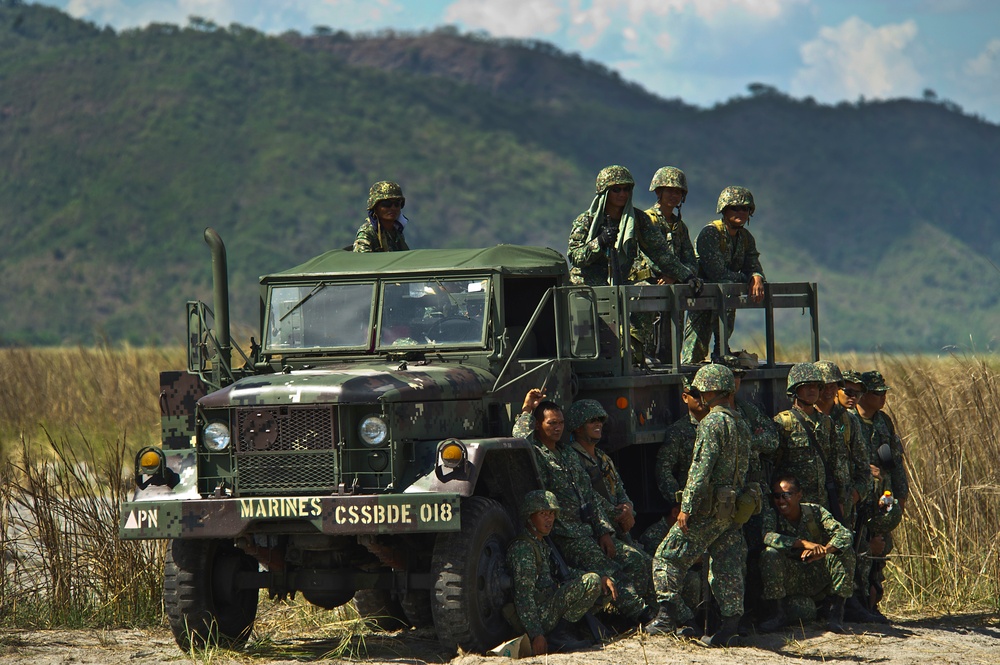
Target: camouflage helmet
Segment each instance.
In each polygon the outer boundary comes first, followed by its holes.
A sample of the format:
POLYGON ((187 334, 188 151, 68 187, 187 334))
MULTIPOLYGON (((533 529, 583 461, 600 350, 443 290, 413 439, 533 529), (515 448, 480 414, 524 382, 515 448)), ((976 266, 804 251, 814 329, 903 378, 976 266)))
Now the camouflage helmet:
POLYGON ((736 388, 734 374, 730 368, 721 364, 709 364, 702 367, 698 370, 692 383, 692 387, 702 392, 735 392, 736 388))
POLYGON ((854 383, 863 385, 862 374, 855 370, 845 370, 842 372, 843 380, 846 382, 854 383))
POLYGON ((867 392, 883 393, 891 388, 886 383, 882 374, 878 371, 873 370, 861 374, 861 382, 867 392))
POLYGON ((825 384, 836 383, 841 384, 844 382, 844 378, 838 366, 830 360, 821 360, 814 363, 820 370, 823 376, 823 381, 825 384))
POLYGON ((653 192, 659 187, 673 187, 681 189, 685 195, 688 193, 688 187, 686 177, 683 171, 676 167, 670 166, 664 166, 657 170, 653 176, 650 184, 649 191, 653 192))
POLYGON ((574 402, 565 413, 565 426, 568 431, 573 432, 590 420, 594 418, 598 418, 607 419, 608 415, 604 408, 598 401, 591 399, 585 399, 574 402))
POLYGON ((825 383, 824 377, 820 368, 815 364, 811 362, 795 364, 789 371, 787 378, 787 393, 790 397, 794 395, 798 387, 811 383, 821 384, 825 383))
POLYGON ((618 165, 612 165, 602 169, 597 176, 595 188, 598 195, 602 194, 610 187, 616 185, 627 185, 634 186, 634 180, 630 172, 626 167, 618 165))
POLYGON ((718 363, 724 365, 730 369, 735 376, 741 376, 745 374, 746 370, 738 357, 732 354, 726 354, 717 360, 718 363))
POLYGON ((720 194, 717 206, 717 213, 721 213, 727 206, 749 206, 749 211, 751 216, 755 213, 755 205, 752 193, 747 188, 740 186, 727 186, 720 194))
POLYGON ((551 491, 539 490, 529 491, 525 496, 521 509, 521 518, 526 521, 533 513, 545 510, 553 510, 559 513, 560 507, 557 498, 551 491))
POLYGON ((401 199, 403 207, 405 204, 405 198, 399 184, 391 181, 380 181, 373 184, 370 189, 367 207, 369 211, 374 209, 378 202, 387 199, 401 199))

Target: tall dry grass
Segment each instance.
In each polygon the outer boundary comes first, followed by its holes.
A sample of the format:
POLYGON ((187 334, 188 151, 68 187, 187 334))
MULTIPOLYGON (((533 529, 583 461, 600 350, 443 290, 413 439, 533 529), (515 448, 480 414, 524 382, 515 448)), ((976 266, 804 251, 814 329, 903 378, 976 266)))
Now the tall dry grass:
POLYGON ((890 388, 885 411, 891 415, 904 445, 911 494, 901 526, 895 533, 895 550, 888 559, 885 607, 891 612, 930 612, 997 611, 1000 595, 1000 359, 991 356, 953 355, 944 357, 882 356, 867 359, 852 357, 838 359, 844 368, 882 371, 890 388))

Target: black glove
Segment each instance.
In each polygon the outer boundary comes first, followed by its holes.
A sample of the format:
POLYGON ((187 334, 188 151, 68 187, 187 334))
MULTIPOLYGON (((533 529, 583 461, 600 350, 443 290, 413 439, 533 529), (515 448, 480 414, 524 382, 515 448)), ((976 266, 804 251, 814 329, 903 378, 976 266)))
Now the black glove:
POLYGON ((617 227, 611 226, 604 226, 598 237, 600 247, 605 248, 613 246, 616 241, 618 233, 617 227))
POLYGON ((694 296, 699 296, 703 289, 704 284, 703 280, 696 276, 693 276, 687 280, 687 284, 691 286, 694 296))

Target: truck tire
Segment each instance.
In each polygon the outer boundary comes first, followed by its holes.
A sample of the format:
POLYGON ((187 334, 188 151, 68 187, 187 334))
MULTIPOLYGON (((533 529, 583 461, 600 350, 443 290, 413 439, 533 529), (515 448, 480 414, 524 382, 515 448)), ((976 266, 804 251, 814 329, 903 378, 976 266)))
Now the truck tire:
POLYGON ((257 561, 234 546, 230 540, 174 540, 168 545, 165 559, 163 600, 166 613, 177 644, 184 651, 189 651, 192 646, 219 645, 230 647, 243 645, 248 638, 257 614, 259 592, 258 588, 240 589, 237 585, 238 573, 259 571, 257 561))
POLYGON ((381 589, 363 589, 355 592, 354 599, 355 607, 360 617, 364 618, 373 623, 381 629, 387 631, 398 630, 409 626, 401 603, 393 598, 390 591, 381 589))
POLYGON ((440 642, 446 648, 483 653, 504 641, 511 631, 503 616, 502 608, 507 598, 510 582, 505 563, 506 547, 515 532, 510 517, 499 503, 491 499, 475 496, 463 500, 461 507, 461 531, 438 535, 433 551, 431 566, 434 582, 431 609, 435 628, 440 642))
POLYGON ((401 599, 401 605, 405 616, 410 625, 416 628, 423 628, 433 626, 433 621, 430 591, 425 589, 409 590, 406 595, 401 599))

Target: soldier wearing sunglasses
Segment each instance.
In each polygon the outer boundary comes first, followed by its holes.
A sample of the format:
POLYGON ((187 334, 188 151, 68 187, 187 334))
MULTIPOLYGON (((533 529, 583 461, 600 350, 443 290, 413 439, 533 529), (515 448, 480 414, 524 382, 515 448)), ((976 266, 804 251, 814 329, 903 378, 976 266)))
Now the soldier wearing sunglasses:
POLYGON ((408 249, 403 233, 408 220, 402 213, 402 209, 405 205, 405 198, 399 184, 389 181, 378 181, 371 186, 368 201, 368 216, 359 229, 353 247, 353 252, 374 252, 403 251, 408 249))

